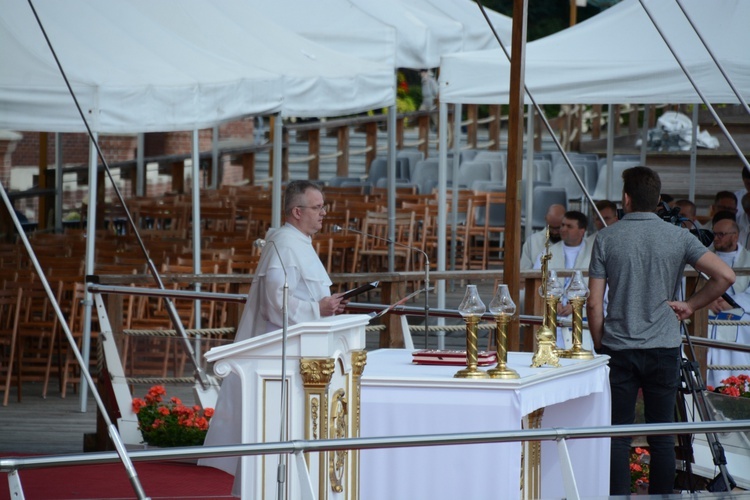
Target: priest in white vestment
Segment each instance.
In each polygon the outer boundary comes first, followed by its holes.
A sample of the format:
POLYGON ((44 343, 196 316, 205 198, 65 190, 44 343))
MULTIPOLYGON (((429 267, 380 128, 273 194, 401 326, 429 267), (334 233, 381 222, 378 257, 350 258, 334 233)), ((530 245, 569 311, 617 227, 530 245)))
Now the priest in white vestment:
MULTIPOLYGON (((548 264, 548 269, 557 271, 564 270, 577 270, 588 271, 593 245, 593 240, 585 237, 588 221, 587 217, 583 213, 576 211, 567 211, 563 218, 560 231, 562 240, 550 246, 551 257, 548 264)), ((572 347, 572 329, 559 327, 557 334, 557 345, 562 348, 568 349, 572 347)), ((558 305, 558 318, 566 319, 572 317, 572 306, 563 299, 558 305)), ((588 330, 584 330, 584 348, 590 350, 594 348, 588 330)), ((536 257, 534 269, 541 269, 541 259, 543 252, 536 257)), ((564 284, 566 289, 570 278, 566 278, 564 284)))
MULTIPOLYGON (((750 252, 738 243, 739 228, 736 222, 730 219, 718 220, 714 225, 714 242, 711 248, 725 263, 734 269, 750 268, 750 252)), ((735 319, 750 320, 750 276, 737 274, 735 284, 725 292, 748 314, 740 311, 735 319)), ((716 325, 709 325, 709 338, 746 345, 750 344, 750 327, 746 326, 716 325)), ((707 365, 712 366, 750 366, 750 353, 746 353, 722 349, 710 348, 707 355, 707 365)), ((737 370, 707 370, 707 384, 715 387, 721 385, 721 381, 733 375, 738 375, 750 371, 746 368, 737 370)), ((720 298, 709 305, 709 319, 725 319, 728 311, 733 311, 733 306, 720 298)))
MULTIPOLYGON (((533 269, 535 258, 544 251, 547 236, 545 229, 532 233, 528 239, 524 242, 521 252, 520 270, 529 270, 533 269)), ((558 204, 554 204, 549 206, 548 210, 545 216, 546 227, 549 228, 549 233, 550 245, 560 241, 560 230, 563 217, 565 213, 565 206, 558 204)))
MULTIPOLYGON (((312 235, 320 230, 326 210, 322 193, 317 185, 308 181, 292 181, 287 186, 284 198, 285 226, 268 230, 267 237, 242 316, 238 325, 235 341, 241 341, 283 328, 283 291, 285 280, 288 284, 288 325, 292 325, 342 313, 346 305, 341 293, 330 295, 331 281, 320 259, 312 245, 312 235)), ((241 444, 240 390, 241 384, 238 376, 233 373, 223 380, 216 407, 204 445, 209 446, 241 444)), ((199 460, 199 464, 218 468, 238 477, 237 470, 240 464, 239 457, 223 457, 199 460)), ((239 491, 239 485, 235 483, 234 491, 239 491)))

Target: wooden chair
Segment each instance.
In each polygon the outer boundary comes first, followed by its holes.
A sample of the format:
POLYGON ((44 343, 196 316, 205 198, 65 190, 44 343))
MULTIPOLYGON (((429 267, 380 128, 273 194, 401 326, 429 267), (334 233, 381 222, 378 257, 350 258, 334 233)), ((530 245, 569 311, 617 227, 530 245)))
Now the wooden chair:
POLYGON ((12 381, 14 377, 13 368, 16 354, 17 330, 19 316, 21 295, 18 288, 14 288, 10 289, 0 289, 0 375, 2 383, 2 389, 4 393, 3 402, 3 406, 7 406, 9 399, 9 394, 12 381))
POLYGON ((248 214, 248 221, 245 235, 245 239, 248 240, 253 241, 258 238, 264 238, 268 230, 271 226, 272 218, 272 207, 263 205, 265 206, 254 206, 248 214))
MULTIPOLYGON (((351 233, 349 234, 332 234, 330 240, 330 249, 327 261, 327 269, 329 273, 347 273, 351 274, 355 273, 359 264, 359 251, 361 243, 361 237, 359 234, 351 233)), ((352 282, 346 284, 346 288, 352 288, 355 284, 352 282)), ((342 291, 343 282, 337 288, 338 292, 342 291)))
MULTIPOLYGON (((15 364, 15 370, 18 402, 22 401, 22 388, 24 382, 35 381, 43 383, 42 396, 46 397, 50 375, 51 364, 56 347, 56 336, 58 328, 58 318, 54 311, 48 296, 39 281, 28 283, 19 283, 18 292, 22 296, 18 313, 18 319, 15 364)), ((58 302, 61 295, 61 288, 58 284, 56 295, 58 302)))
MULTIPOLYGON (((388 214, 384 212, 367 212, 363 222, 362 232, 369 236, 361 237, 360 262, 360 272, 375 272, 387 269, 388 243, 383 240, 388 240, 388 227, 389 223, 388 214)), ((396 268, 408 272, 410 268, 412 248, 414 244, 414 235, 415 217, 414 212, 403 212, 395 215, 394 221, 395 245, 393 245, 395 258, 400 260, 396 268)))
MULTIPOLYGON (((155 376, 164 377, 168 375, 169 362, 171 358, 173 339, 169 337, 151 336, 137 336, 125 335, 123 339, 121 355, 123 367, 127 376, 155 376)), ((170 319, 164 314, 157 313, 156 299, 140 296, 129 295, 126 304, 125 330, 164 330, 173 329, 170 319)))
POLYGON ((234 232, 235 228, 236 214, 236 210, 234 205, 228 206, 205 206, 201 205, 200 212, 201 222, 201 226, 203 230, 211 231, 234 232))
POLYGON ((332 233, 335 225, 345 229, 349 227, 350 219, 350 213, 348 209, 342 207, 342 209, 327 213, 323 221, 322 233, 332 233))
MULTIPOLYGON (((70 292, 70 309, 67 324, 79 352, 82 350, 84 323, 84 315, 85 309, 84 302, 86 295, 86 286, 82 283, 72 283, 67 286, 70 292)), ((74 350, 67 339, 63 338, 61 351, 63 360, 61 371, 61 397, 66 398, 68 385, 73 384, 76 391, 81 378, 81 369, 74 354, 74 350)), ((98 329, 96 315, 92 315, 90 334, 91 338, 89 361, 89 370, 92 376, 96 376, 99 354, 98 329)), ((61 288, 66 288, 65 284, 61 283, 61 288)))
POLYGON ((465 258, 468 268, 474 268, 487 269, 491 262, 497 263, 502 261, 501 256, 504 250, 505 212, 505 192, 487 192, 479 194, 472 202, 472 208, 467 221, 467 235, 469 242, 466 246, 465 258))

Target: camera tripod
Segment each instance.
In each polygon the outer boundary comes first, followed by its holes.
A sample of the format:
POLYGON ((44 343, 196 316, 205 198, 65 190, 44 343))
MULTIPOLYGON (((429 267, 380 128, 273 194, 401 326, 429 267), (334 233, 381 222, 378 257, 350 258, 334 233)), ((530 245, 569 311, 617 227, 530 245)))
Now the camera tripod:
MULTIPOLYGON (((681 364, 681 388, 678 394, 676 410, 677 416, 676 421, 688 421, 687 402, 686 397, 689 393, 692 397, 693 405, 702 421, 713 421, 705 396, 706 387, 702 377, 695 353, 690 336, 683 323, 682 329, 686 339, 689 352, 692 360, 683 358, 681 364)), ((706 490, 713 492, 729 492, 737 485, 727 470, 727 464, 724 449, 715 432, 705 433, 708 445, 713 458, 713 462, 719 471, 718 475, 706 485, 706 490)), ((683 460, 685 464, 685 471, 692 479, 692 470, 691 463, 693 459, 692 434, 679 434, 678 438, 679 448, 683 453, 683 460)), ((694 484, 691 478, 689 488, 691 492, 695 491, 694 484)))

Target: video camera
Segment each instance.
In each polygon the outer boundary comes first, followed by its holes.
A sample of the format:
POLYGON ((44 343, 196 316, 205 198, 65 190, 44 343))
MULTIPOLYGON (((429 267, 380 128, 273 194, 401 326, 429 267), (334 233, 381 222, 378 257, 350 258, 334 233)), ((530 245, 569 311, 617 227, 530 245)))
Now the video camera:
POLYGON ((655 213, 664 221, 677 226, 689 229, 690 233, 696 236, 702 244, 707 247, 713 243, 714 235, 711 231, 704 229, 698 229, 695 225, 692 220, 680 216, 679 213, 681 209, 677 206, 670 208, 666 202, 661 202, 661 208, 655 213), (684 223, 688 223, 692 228, 690 228, 684 223))

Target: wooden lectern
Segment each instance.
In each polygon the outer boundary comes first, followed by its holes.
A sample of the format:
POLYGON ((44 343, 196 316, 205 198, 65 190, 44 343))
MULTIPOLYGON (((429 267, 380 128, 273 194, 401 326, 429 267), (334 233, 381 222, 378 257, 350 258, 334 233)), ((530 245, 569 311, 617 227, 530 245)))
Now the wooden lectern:
MULTIPOLYGON (((359 436, 360 394, 360 379, 366 362, 365 343, 365 328, 370 318, 366 315, 342 315, 315 322, 302 323, 288 328, 286 375, 288 416, 283 420, 281 413, 282 334, 280 330, 240 342, 211 349, 205 356, 216 374, 223 378, 235 372, 241 380, 242 443, 279 442, 281 421, 286 421, 288 440, 336 439, 359 436)), ((287 462, 286 497, 292 499, 308 498, 311 494, 317 499, 356 499, 358 486, 358 452, 344 451, 306 454, 304 458, 309 475, 292 457, 287 462)), ((276 498, 278 455, 242 456, 239 477, 241 498, 276 498)))

